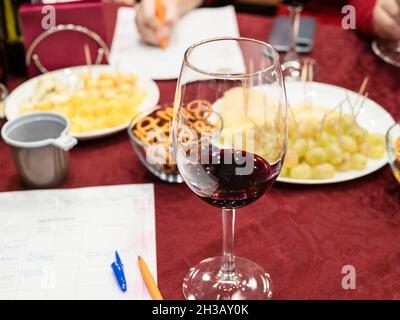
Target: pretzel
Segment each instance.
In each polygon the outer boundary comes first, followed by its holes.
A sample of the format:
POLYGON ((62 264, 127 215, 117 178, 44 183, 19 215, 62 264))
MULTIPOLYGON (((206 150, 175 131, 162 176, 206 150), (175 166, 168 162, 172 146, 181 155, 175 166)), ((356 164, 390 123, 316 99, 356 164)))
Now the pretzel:
POLYGON ((164 145, 167 138, 167 137, 164 131, 159 127, 152 129, 147 132, 146 139, 151 145, 163 143, 164 145))
POLYGON ((185 126, 178 134, 178 140, 181 144, 186 145, 190 144, 191 143, 196 140, 195 132, 186 127, 185 126))
POLYGON ((170 114, 167 110, 173 108, 168 108, 165 110, 158 110, 156 113, 157 116, 162 119, 166 121, 171 121, 173 117, 170 114))
POLYGON ((174 111, 173 107, 168 107, 170 108, 166 108, 166 110, 165 110, 168 115, 169 115, 172 120, 174 115, 174 111))
MULTIPOLYGON (((171 128, 171 123, 174 113, 173 106, 156 111, 137 122, 132 131, 140 141, 149 146, 157 147, 150 156, 154 166, 164 173, 178 173, 178 169, 174 158, 171 152, 172 139, 171 128)), ((213 135, 217 130, 216 126, 212 124, 207 120, 212 113, 212 106, 210 102, 198 99, 190 102, 180 109, 180 115, 186 126, 181 129, 178 134, 178 140, 185 149, 192 150, 200 147, 202 142, 210 143, 209 137, 213 135)))
POLYGON ((157 125, 160 120, 158 119, 153 118, 149 116, 146 117, 136 124, 136 129, 142 133, 144 134, 152 129, 154 129, 157 125))
POLYGON ((167 135, 169 135, 170 127, 170 122, 166 122, 165 124, 160 127, 159 128, 167 135))
POLYGON ((180 112, 183 118, 189 121, 193 121, 197 119, 184 107, 180 109, 180 112))
POLYGON ((137 138, 142 142, 146 144, 148 144, 147 140, 146 139, 146 135, 144 134, 140 131, 136 129, 132 131, 134 132, 134 133, 137 138))
POLYGON ((207 122, 200 120, 198 120, 193 123, 193 128, 198 134, 203 135, 212 135, 215 131, 215 127, 210 124, 207 122))
POLYGON ((212 107, 211 103, 205 100, 199 100, 194 100, 190 102, 186 105, 187 110, 194 115, 195 118, 199 120, 201 119, 206 120, 211 115, 212 111, 212 107))

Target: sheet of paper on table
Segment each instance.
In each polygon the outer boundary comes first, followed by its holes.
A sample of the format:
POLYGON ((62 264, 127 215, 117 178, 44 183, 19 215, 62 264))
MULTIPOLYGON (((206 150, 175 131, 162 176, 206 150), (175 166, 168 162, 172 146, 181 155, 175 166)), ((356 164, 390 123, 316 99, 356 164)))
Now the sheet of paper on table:
MULTIPOLYGON (((148 45, 142 42, 134 22, 135 18, 135 10, 132 8, 124 7, 120 8, 118 12, 116 26, 110 56, 110 64, 124 71, 129 70, 141 75, 155 80, 176 79, 179 74, 185 50, 194 43, 209 38, 224 36, 231 36, 236 37, 239 35, 235 12, 233 5, 219 8, 202 8, 193 10, 179 20, 174 29, 173 34, 166 49, 161 48, 148 45)), ((223 61, 214 61, 210 59, 210 63, 215 63, 222 66, 226 65, 230 67, 237 65, 242 66, 243 62, 241 54, 239 50, 231 50, 223 57, 223 61)), ((204 59, 210 58, 205 55, 204 59)))
POLYGON ((141 277, 137 262, 138 254, 144 258, 155 278, 157 277, 155 230, 154 193, 153 184, 143 184, 71 189, 28 191, 0 193, 0 299, 151 299, 141 277), (120 253, 124 268, 128 289, 124 294, 119 288, 110 265, 115 259, 114 250, 120 253))

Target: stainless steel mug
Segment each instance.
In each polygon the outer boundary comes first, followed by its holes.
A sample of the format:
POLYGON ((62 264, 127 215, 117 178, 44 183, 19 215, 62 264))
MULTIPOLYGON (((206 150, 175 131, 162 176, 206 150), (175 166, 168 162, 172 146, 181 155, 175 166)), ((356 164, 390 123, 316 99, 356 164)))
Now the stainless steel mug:
POLYGON ((6 123, 1 130, 1 134, 5 142, 10 146, 14 163, 26 186, 34 188, 49 188, 54 187, 64 182, 67 176, 69 167, 69 155, 68 151, 77 144, 77 139, 68 135, 69 121, 64 117, 56 113, 50 112, 34 112, 17 118, 6 123))

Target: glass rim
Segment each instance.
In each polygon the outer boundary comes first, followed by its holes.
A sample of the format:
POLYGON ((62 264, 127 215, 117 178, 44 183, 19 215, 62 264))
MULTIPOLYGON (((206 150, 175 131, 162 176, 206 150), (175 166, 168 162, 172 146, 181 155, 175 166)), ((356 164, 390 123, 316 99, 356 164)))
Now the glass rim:
POLYGON ((394 122, 389 128, 386 132, 385 136, 386 140, 386 142, 389 146, 390 143, 389 138, 390 138, 390 134, 391 134, 393 130, 395 130, 396 127, 400 127, 400 121, 396 121, 398 122, 394 122))
POLYGON ((199 41, 193 44, 185 51, 184 56, 184 62, 188 67, 197 72, 204 75, 212 77, 217 77, 223 79, 229 79, 246 78, 255 76, 260 74, 266 72, 278 64, 279 66, 279 55, 277 51, 269 44, 263 41, 255 39, 244 37, 237 37, 228 36, 224 37, 219 37, 211 38, 199 41), (227 73, 209 72, 195 66, 189 61, 189 55, 195 48, 208 43, 220 41, 224 40, 241 41, 245 41, 249 42, 256 43, 269 49, 272 54, 270 57, 274 62, 267 66, 266 67, 256 71, 248 73, 227 73))

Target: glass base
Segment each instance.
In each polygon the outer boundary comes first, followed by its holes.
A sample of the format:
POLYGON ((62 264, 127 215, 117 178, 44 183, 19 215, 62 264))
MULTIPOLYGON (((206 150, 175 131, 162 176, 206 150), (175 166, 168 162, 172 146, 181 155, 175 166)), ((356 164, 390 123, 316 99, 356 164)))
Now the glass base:
POLYGON ((272 290, 270 276, 259 266, 255 263, 244 258, 235 257, 235 271, 228 273, 221 272, 221 267, 222 257, 215 257, 203 260, 197 265, 191 268, 185 277, 183 283, 183 294, 187 300, 269 300, 272 296, 272 290))
POLYGON ((377 41, 373 41, 372 44, 372 48, 375 54, 383 60, 388 63, 395 66, 400 67, 400 42, 392 41, 386 41, 381 40, 377 41))

